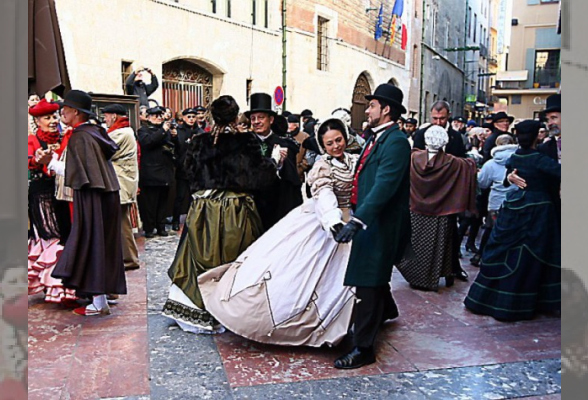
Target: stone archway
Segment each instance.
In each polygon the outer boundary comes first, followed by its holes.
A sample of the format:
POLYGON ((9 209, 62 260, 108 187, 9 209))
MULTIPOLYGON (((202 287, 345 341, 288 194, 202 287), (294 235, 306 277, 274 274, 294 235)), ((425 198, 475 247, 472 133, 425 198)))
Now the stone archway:
POLYGON ((370 95, 372 92, 368 78, 366 74, 362 72, 359 76, 354 87, 351 111, 352 123, 352 128, 359 132, 362 130, 362 124, 366 119, 365 112, 368 102, 365 98, 366 95, 370 95))
POLYGON ((180 111, 186 108, 201 105, 208 107, 213 99, 213 74, 205 69, 188 60, 180 59, 168 62, 163 65, 163 80, 162 84, 163 94, 163 105, 170 108, 175 111, 180 111))

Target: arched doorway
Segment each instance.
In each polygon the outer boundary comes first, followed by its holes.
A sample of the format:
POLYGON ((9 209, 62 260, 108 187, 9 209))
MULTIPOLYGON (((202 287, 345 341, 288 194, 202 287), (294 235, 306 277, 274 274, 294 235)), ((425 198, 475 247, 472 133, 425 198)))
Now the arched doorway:
POLYGON ((213 74, 192 62, 184 60, 174 60, 163 65, 163 105, 170 108, 175 111, 180 111, 186 108, 201 105, 208 107, 212 100, 213 94, 213 74))
POLYGON ((358 78, 354 87, 352 105, 351 111, 352 121, 352 128, 359 132, 362 130, 362 123, 366 120, 365 111, 367 107, 368 102, 365 98, 366 95, 370 95, 372 93, 369 81, 365 73, 362 73, 358 78))

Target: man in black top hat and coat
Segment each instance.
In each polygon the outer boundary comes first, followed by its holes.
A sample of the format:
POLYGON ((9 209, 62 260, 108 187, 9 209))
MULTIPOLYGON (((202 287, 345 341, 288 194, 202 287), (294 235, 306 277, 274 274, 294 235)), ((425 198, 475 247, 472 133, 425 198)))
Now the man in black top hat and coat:
POLYGON ((492 158, 491 154, 491 150, 496 146, 496 139, 501 135, 506 134, 510 134, 509 128, 515 118, 502 111, 497 113, 493 114, 493 124, 494 128, 492 134, 485 140, 482 151, 483 159, 483 164, 492 158))
MULTIPOLYGON (((266 231, 293 209, 302 204, 301 184, 296 165, 296 156, 298 151, 291 140, 281 137, 272 130, 277 115, 272 109, 272 99, 269 94, 261 93, 251 94, 250 103, 250 110, 244 113, 250 119, 252 130, 258 139, 264 156, 280 160, 278 164, 278 171, 279 179, 264 190, 254 195, 256 205, 266 231)), ((285 131, 287 131, 287 122, 284 117, 285 131)))
POLYGON ((175 146, 176 184, 176 195, 173 208, 172 225, 172 230, 178 231, 180 228, 180 216, 187 213, 188 209, 190 194, 189 182, 185 166, 186 157, 191 140, 194 135, 205 132, 197 125, 197 112, 195 108, 188 108, 182 111, 184 123, 177 126, 177 136, 172 136, 172 140, 175 146))
POLYGON ((73 226, 60 258, 52 274, 53 278, 62 279, 64 287, 75 289, 78 297, 87 296, 92 298, 92 304, 75 309, 74 313, 84 316, 93 316, 111 314, 106 298, 107 294, 127 294, 121 235, 121 213, 119 193, 119 184, 115 170, 110 160, 119 148, 102 127, 88 122, 95 114, 91 111, 92 99, 87 93, 79 90, 71 90, 60 104, 63 123, 74 128, 67 147, 65 175, 65 185, 74 189, 73 204, 73 226))
POLYGON ((353 369, 375 362, 374 342, 381 325, 387 320, 398 317, 398 309, 392 296, 390 284, 393 265, 399 262, 405 254, 411 235, 409 204, 410 184, 409 178, 411 150, 408 140, 396 122, 406 110, 402 104, 403 92, 389 83, 378 86, 373 96, 365 96, 369 103, 366 113, 373 134, 366 144, 360 156, 353 184, 351 201, 355 216, 335 234, 335 240, 340 243, 353 242, 344 282, 345 286, 355 286, 358 300, 354 312, 353 349, 347 354, 337 359, 334 366, 339 369, 353 369))

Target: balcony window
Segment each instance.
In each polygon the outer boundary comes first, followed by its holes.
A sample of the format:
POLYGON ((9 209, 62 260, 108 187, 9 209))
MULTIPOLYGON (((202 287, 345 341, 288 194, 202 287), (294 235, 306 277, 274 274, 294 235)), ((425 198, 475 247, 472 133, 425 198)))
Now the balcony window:
POLYGON ((553 88, 559 87, 561 79, 560 60, 560 49, 556 50, 544 50, 536 51, 535 57, 534 86, 536 88, 544 87, 553 88))

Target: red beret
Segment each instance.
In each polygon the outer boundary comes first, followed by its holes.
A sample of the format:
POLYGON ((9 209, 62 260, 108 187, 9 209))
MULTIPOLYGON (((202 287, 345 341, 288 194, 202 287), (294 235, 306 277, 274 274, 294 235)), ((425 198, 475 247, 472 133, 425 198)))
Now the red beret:
POLYGON ((60 108, 58 104, 53 102, 47 102, 46 99, 41 99, 39 103, 34 106, 29 108, 29 114, 34 117, 38 117, 54 113, 60 108))

